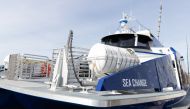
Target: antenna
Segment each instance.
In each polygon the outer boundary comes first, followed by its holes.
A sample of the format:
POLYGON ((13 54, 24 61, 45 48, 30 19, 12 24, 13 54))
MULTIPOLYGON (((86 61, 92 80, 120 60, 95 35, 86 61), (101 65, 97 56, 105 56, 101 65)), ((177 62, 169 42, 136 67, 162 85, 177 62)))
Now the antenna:
POLYGON ((187 51, 187 55, 186 53, 187 57, 187 63, 188 73, 189 75, 189 54, 188 56, 189 52, 189 46, 187 37, 186 36, 186 41, 187 51))
POLYGON ((162 12, 162 0, 160 0, 160 14, 158 20, 158 30, 157 33, 158 31, 157 35, 159 41, 160 35, 160 30, 161 24, 162 12))

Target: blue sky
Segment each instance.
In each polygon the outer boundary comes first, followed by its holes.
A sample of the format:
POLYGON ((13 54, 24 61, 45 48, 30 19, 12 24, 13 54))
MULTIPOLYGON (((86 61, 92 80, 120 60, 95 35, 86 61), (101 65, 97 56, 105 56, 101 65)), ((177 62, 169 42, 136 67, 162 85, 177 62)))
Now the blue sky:
MULTIPOLYGON (((131 13, 137 19, 144 25, 150 29, 155 34, 157 30, 157 21, 159 13, 159 0, 91 0, 0 0, 0 58, 0 64, 5 56, 11 53, 28 53, 35 54, 46 55, 51 57, 52 49, 55 48, 60 48, 64 46, 66 42, 69 30, 72 29, 74 32, 74 45, 84 47, 90 48, 94 44, 100 41, 101 37, 110 33, 114 33, 118 27, 118 22, 123 12, 131 13)), ((186 46, 185 41, 187 35, 189 42, 190 38, 190 29, 189 27, 190 23, 189 19, 190 19, 190 0, 163 0, 163 12, 161 28, 161 40, 163 44, 170 47, 171 46, 175 48, 185 56, 186 56, 186 46)))

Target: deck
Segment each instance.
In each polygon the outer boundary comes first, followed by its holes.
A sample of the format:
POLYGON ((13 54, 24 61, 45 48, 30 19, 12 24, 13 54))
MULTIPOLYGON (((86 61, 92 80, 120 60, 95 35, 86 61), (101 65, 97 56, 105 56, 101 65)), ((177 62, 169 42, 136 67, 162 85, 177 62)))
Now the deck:
POLYGON ((186 95, 186 92, 182 90, 182 91, 162 92, 153 93, 139 94, 131 94, 133 95, 125 94, 118 94, 112 95, 114 94, 96 93, 85 93, 69 91, 61 89, 54 91, 49 90, 49 85, 42 82, 19 81, 9 80, 4 79, 0 79, 0 88, 1 88, 28 95, 39 97, 47 99, 55 100, 59 101, 66 102, 83 105, 97 107, 108 107, 125 105, 129 105, 141 103, 151 102, 158 101, 180 97, 186 95))

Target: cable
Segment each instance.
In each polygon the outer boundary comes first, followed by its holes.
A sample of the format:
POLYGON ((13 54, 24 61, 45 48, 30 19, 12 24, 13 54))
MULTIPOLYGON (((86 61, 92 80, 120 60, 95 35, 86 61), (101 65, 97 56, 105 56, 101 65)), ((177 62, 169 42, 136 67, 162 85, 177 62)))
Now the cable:
POLYGON ((79 79, 76 73, 75 68, 73 57, 72 50, 72 44, 73 36, 73 32, 71 29, 69 36, 68 43, 67 42, 68 46, 68 47, 70 54, 71 58, 71 62, 73 69, 74 74, 76 79, 77 79, 77 81, 80 85, 81 87, 82 85, 82 83, 79 79))

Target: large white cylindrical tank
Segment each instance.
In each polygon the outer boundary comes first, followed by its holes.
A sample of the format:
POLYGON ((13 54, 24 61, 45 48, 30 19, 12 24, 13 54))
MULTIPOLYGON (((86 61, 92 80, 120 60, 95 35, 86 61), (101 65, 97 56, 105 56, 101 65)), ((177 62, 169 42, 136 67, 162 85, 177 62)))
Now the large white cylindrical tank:
POLYGON ((127 48, 123 48, 111 46, 109 45, 101 44, 97 43, 99 44, 95 44, 90 50, 88 55, 89 65, 90 70, 95 73, 96 76, 101 76, 103 74, 115 72, 122 70, 131 66, 133 66, 139 64, 140 61, 139 60, 133 49, 127 48))

